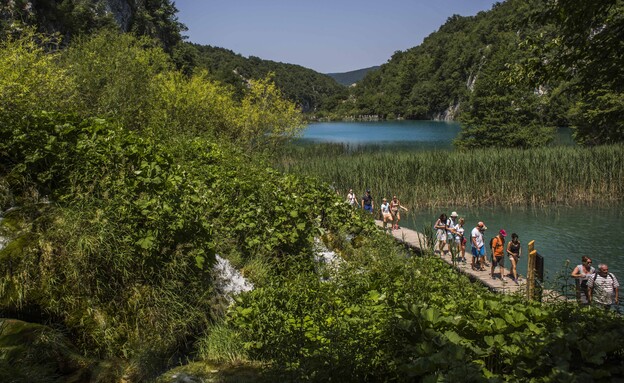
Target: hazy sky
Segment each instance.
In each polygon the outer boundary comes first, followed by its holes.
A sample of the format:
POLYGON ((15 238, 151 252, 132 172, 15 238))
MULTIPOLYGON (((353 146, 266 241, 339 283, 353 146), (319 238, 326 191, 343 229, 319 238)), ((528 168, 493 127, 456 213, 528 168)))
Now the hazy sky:
POLYGON ((453 14, 468 16, 491 8, 494 0, 275 0, 174 0, 179 12, 177 18, 189 28, 185 34, 190 42, 226 48, 244 56, 256 56, 263 59, 300 65, 322 73, 345 72, 382 64, 388 61, 395 51, 404 50, 419 45, 426 36, 435 31, 453 14))

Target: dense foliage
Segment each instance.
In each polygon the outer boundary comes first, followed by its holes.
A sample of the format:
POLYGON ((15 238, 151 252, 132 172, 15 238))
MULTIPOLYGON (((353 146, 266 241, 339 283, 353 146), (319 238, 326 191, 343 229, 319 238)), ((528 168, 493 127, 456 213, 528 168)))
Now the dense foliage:
POLYGON ((1 250, 0 307, 1 313, 61 327, 84 355, 115 360, 118 371, 141 381, 177 354, 186 352, 188 342, 203 332, 219 307, 211 271, 215 252, 230 255, 242 269, 249 263, 270 264, 278 259, 282 271, 293 265, 311 265, 314 234, 343 227, 353 213, 343 209, 328 209, 337 197, 319 182, 280 175, 254 157, 284 141, 300 127, 299 114, 294 105, 280 98, 276 87, 268 80, 254 81, 241 100, 236 100, 231 92, 200 74, 189 78, 169 69, 171 65, 159 48, 144 46, 131 36, 103 33, 77 42, 69 50, 48 52, 34 42, 43 38, 30 34, 18 39, 6 39, 0 46, 0 56, 5 63, 0 71, 0 197, 4 214, 2 235, 10 242, 1 250))
POLYGON ((624 105, 623 101, 624 55, 624 4, 618 0, 607 0, 579 3, 575 1, 548 1, 549 6, 544 14, 533 15, 533 19, 552 24, 553 28, 543 29, 538 33, 529 34, 523 46, 529 53, 519 66, 520 79, 534 86, 560 81, 567 85, 565 91, 573 95, 572 104, 569 111, 571 122, 575 129, 576 140, 587 145, 621 142, 624 137, 624 105))
POLYGON ((170 50, 177 46, 182 40, 181 32, 187 28, 177 20, 175 4, 170 0, 135 0, 123 1, 101 0, 41 1, 13 0, 0 4, 0 37, 20 30, 24 27, 35 27, 40 32, 50 33, 58 32, 68 40, 76 36, 91 34, 103 29, 114 29, 125 32, 133 32, 138 36, 144 36, 156 39, 161 42, 165 49, 170 50))
POLYGON ((207 69, 213 78, 225 84, 231 85, 235 90, 237 94, 241 94, 248 81, 267 77, 271 72, 275 83, 285 97, 295 103, 305 112, 313 113, 327 108, 326 104, 332 100, 345 97, 347 90, 330 77, 300 66, 296 65, 265 60, 253 56, 246 58, 227 49, 193 44, 186 44, 187 53, 192 58, 190 63, 197 68, 207 69))
POLYGON ((622 318, 611 314, 575 307, 565 303, 545 305, 527 301, 518 296, 497 296, 447 267, 438 258, 406 257, 406 250, 394 246, 386 238, 369 241, 351 248, 351 256, 338 269, 330 268, 328 281, 316 275, 298 274, 255 290, 239 299, 227 318, 228 325, 239 332, 244 348, 254 357, 272 362, 284 372, 283 381, 332 381, 359 382, 366 381, 433 382, 440 381, 469 382, 530 381, 541 382, 574 380, 613 381, 624 377, 624 348, 622 318))

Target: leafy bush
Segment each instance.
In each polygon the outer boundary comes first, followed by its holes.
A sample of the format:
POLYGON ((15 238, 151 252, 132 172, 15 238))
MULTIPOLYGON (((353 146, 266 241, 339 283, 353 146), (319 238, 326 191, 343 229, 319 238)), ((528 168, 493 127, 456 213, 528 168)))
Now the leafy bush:
POLYGON ((623 318, 594 309, 582 309, 573 303, 545 304, 524 301, 523 297, 496 295, 469 281, 436 258, 403 257, 397 247, 380 240, 365 245, 327 281, 321 281, 317 274, 295 275, 242 296, 230 313, 229 322, 233 329, 241 333, 252 356, 275 364, 293 380, 328 381, 501 381, 514 380, 557 381, 573 379, 604 380, 621 379, 624 375, 624 364, 620 358, 624 349, 623 318), (612 342, 601 341, 606 334, 612 342))

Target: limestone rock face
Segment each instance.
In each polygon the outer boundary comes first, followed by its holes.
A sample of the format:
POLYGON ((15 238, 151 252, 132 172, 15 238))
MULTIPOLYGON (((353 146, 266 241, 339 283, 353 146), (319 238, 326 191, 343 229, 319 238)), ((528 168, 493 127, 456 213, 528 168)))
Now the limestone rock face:
POLYGON ((133 14, 133 10, 131 6, 127 0, 100 0, 104 7, 105 12, 111 14, 117 23, 120 27, 120 29, 126 32, 129 31, 132 18, 133 14))

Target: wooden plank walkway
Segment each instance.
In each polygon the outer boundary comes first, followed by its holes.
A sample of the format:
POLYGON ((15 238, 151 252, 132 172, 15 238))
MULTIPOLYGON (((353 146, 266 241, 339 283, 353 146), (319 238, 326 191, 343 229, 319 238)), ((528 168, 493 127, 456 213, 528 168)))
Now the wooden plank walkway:
MULTIPOLYGON (((527 287, 525 278, 519 275, 519 284, 517 284, 510 278, 506 276, 506 281, 501 280, 499 267, 496 267, 494 275, 498 278, 492 279, 490 272, 490 267, 486 267, 486 271, 479 271, 471 269, 471 263, 472 257, 470 245, 466 245, 466 263, 457 262, 454 266, 451 257, 450 252, 446 255, 441 255, 440 258, 450 265, 466 275, 472 280, 480 282, 492 291, 501 293, 510 294, 517 293, 526 294, 527 287)), ((425 237, 423 234, 407 228, 398 228, 400 229, 388 231, 389 235, 391 233, 397 241, 419 252, 427 251, 425 237)), ((509 259, 505 256, 505 273, 509 273, 509 259)), ((379 220, 374 220, 378 227, 383 228, 383 222, 379 220)))

